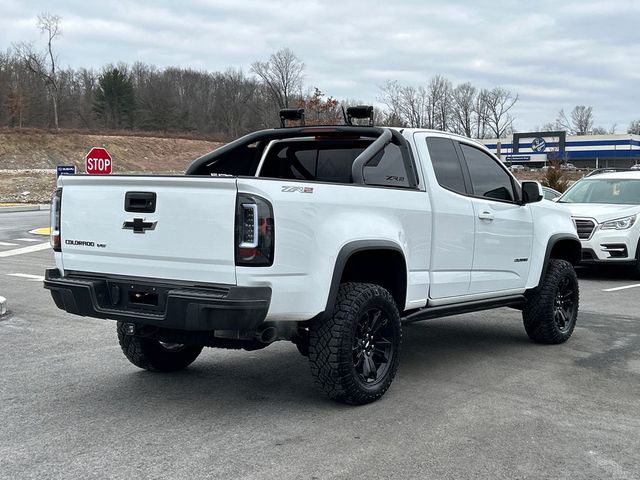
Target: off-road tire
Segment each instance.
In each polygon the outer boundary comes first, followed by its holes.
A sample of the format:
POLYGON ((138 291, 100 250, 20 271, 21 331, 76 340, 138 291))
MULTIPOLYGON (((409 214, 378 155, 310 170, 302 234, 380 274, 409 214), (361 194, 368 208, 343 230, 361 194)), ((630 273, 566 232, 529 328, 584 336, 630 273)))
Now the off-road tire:
POLYGON ((130 335, 125 334, 125 324, 122 322, 117 322, 117 332, 120 345, 125 356, 131 363, 140 368, 157 372, 172 372, 182 370, 191 364, 199 355, 204 347, 191 345, 183 345, 179 348, 167 348, 158 340, 130 335))
POLYGON ((398 367, 402 332, 399 313, 393 298, 387 290, 375 284, 359 283, 345 283, 340 286, 333 314, 329 319, 315 322, 310 326, 309 357, 311 371, 317 385, 333 400, 358 405, 370 403, 380 398, 390 386, 398 367), (363 342, 363 335, 370 335, 370 341, 363 342), (380 366, 375 365, 375 359, 380 362, 380 366))
POLYGON ((569 262, 559 259, 550 259, 548 267, 542 284, 527 295, 527 300, 523 309, 523 323, 529 338, 538 343, 557 344, 567 341, 571 336, 576 324, 579 304, 579 289, 577 277, 574 268, 569 262))

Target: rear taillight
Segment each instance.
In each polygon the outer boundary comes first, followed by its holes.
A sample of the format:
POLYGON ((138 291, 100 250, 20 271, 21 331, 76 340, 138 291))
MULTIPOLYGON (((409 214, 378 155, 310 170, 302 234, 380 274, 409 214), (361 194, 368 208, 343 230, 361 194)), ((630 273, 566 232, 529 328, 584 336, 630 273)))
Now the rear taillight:
POLYGON ((57 188, 52 197, 50 215, 50 243, 53 250, 59 252, 61 251, 61 236, 60 229, 61 207, 62 188, 57 188))
POLYGON ((256 195, 244 194, 239 194, 237 199, 236 212, 235 239, 235 263, 239 266, 269 266, 273 264, 274 254, 274 222, 272 206, 268 201, 256 195))

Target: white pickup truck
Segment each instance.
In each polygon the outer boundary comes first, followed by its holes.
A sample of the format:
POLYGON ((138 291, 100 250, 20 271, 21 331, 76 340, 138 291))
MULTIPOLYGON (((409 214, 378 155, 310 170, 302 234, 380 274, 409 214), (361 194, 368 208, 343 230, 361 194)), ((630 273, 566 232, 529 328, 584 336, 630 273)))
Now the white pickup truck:
MULTIPOLYGON (((52 238, 56 267, 46 271, 45 285, 58 307, 72 314, 116 320, 118 337, 124 354, 135 366, 154 371, 174 371, 187 367, 205 347, 260 349, 277 340, 291 340, 308 359, 316 382, 331 399, 361 405, 379 399, 390 385, 398 367, 402 323, 506 306, 521 310, 527 335, 538 343, 562 343, 570 337, 576 323, 579 297, 577 279, 572 265, 580 260, 581 245, 566 207, 543 201, 541 186, 533 181, 519 184, 500 161, 478 142, 440 131, 348 125, 335 126, 301 126, 263 130, 245 136, 194 161, 183 176, 60 176, 52 204, 52 238)), ((355 117, 371 109, 349 111, 355 117)))

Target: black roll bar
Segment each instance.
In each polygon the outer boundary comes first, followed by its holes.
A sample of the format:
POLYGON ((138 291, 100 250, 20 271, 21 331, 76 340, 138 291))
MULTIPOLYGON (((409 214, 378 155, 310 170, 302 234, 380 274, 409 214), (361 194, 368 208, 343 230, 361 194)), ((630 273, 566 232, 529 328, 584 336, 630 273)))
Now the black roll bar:
POLYGON ((363 151, 354 161, 352 165, 352 177, 354 183, 363 184, 365 183, 363 168, 371 159, 385 148, 393 140, 393 136, 390 130, 385 129, 382 134, 363 151))

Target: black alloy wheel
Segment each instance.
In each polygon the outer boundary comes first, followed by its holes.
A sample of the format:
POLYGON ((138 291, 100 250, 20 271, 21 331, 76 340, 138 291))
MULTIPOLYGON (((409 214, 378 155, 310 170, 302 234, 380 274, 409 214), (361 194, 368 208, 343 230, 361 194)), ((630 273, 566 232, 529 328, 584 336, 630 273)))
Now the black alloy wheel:
POLYGON ((360 318, 356 327, 356 334, 354 338, 353 353, 353 362, 355 370, 361 382, 369 386, 374 385, 384 379, 390 367, 391 361, 395 355, 394 342, 395 331, 385 312, 379 308, 373 308, 366 311, 360 318))
POLYGON ((570 277, 563 277, 559 282, 555 299, 554 312, 554 318, 557 326, 560 332, 565 333, 572 327, 574 314, 576 309, 577 299, 577 291, 572 284, 570 277))
POLYGON ((389 291, 379 285, 366 283, 344 283, 340 286, 333 314, 330 318, 317 320, 309 327, 309 361, 312 373, 318 386, 331 398, 341 402, 360 405, 372 402, 382 397, 392 382, 399 364, 399 355, 402 336, 400 317, 396 303, 389 291))

